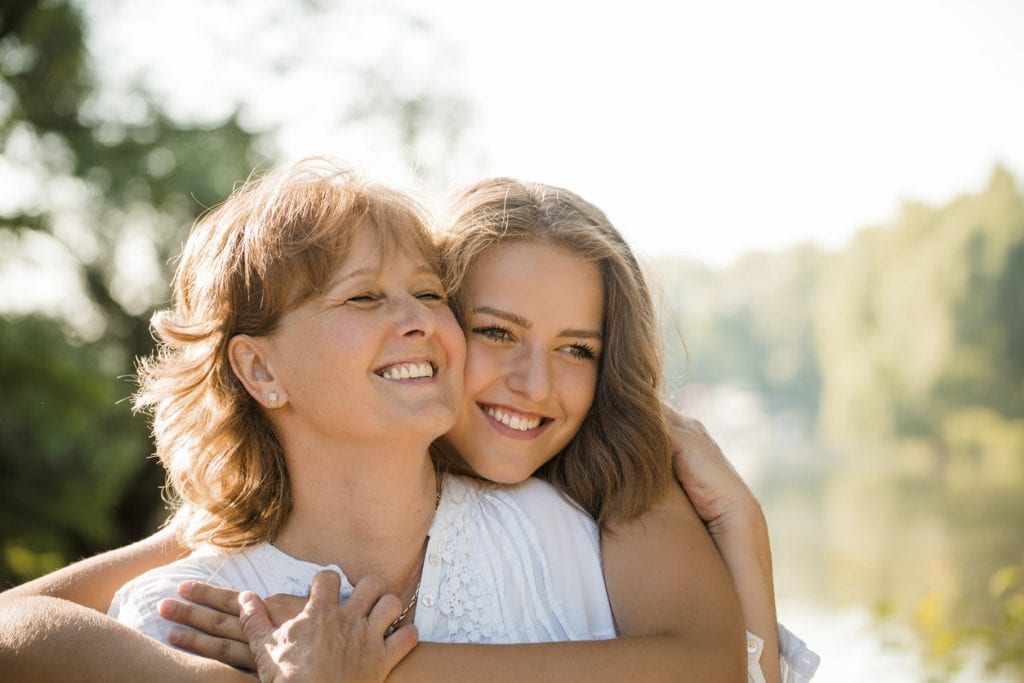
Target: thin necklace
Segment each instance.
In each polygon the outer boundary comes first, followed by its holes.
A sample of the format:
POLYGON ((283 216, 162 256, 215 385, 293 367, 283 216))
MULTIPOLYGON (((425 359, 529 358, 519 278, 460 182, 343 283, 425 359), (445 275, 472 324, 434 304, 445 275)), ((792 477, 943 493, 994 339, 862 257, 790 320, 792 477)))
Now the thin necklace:
POLYGON ((388 637, 396 630, 398 626, 406 616, 417 600, 420 589, 420 582, 418 582, 415 590, 410 601, 402 610, 399 615, 388 627, 385 631, 384 637, 388 637))
MULTIPOLYGON (((420 581, 418 581, 413 594, 408 604, 403 608, 398 616, 388 627, 385 631, 384 637, 390 636, 397 628, 417 601, 422 581, 422 570, 423 566, 421 562, 420 573, 420 581)), ((437 486, 434 513, 438 509, 442 494, 440 474, 437 474, 437 486)), ((426 540, 426 544, 429 545, 429 534, 426 540)))

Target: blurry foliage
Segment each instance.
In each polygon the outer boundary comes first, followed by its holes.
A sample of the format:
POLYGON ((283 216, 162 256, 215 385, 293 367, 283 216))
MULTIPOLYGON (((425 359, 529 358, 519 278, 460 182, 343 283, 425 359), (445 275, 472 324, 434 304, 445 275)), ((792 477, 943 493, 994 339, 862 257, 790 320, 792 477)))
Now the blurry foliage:
MULTIPOLYGON (((144 419, 132 417, 128 403, 135 358, 151 353, 150 315, 168 301, 172 262, 196 216, 224 199, 252 170, 271 166, 275 152, 271 133, 247 129, 242 103, 219 121, 192 123, 175 119, 143 83, 121 83, 105 88, 90 50, 83 4, 68 0, 5 2, 0 9, 0 169, 7 191, 0 209, 0 237, 4 262, 31 261, 31 248, 45 242, 50 253, 60 252, 79 291, 65 292, 64 305, 47 315, 0 315, 0 381, 5 388, 0 425, 0 586, 31 578, 77 558, 130 541, 152 531, 165 513, 160 495, 164 472, 148 455, 153 451, 144 419)), ((470 111, 456 93, 389 86, 385 73, 401 73, 400 64, 345 66, 355 82, 374 82, 375 89, 338 105, 337 121, 376 122, 393 131, 398 146, 422 160, 424 140, 446 153, 453 151, 470 111)), ((336 10, 332 3, 309 2, 273 15, 276 24, 316 25, 316 13, 336 10)), ((276 62, 263 65, 270 77, 281 77, 291 66, 276 62)), ((244 58, 251 63, 263 58, 255 53, 244 58)), ((294 41, 300 50, 307 36, 294 41)))
MULTIPOLYGON (((981 415, 981 410, 1014 422, 1024 417, 1024 201, 1010 173, 997 168, 985 192, 963 196, 941 209, 909 204, 897 226, 864 231, 828 272, 828 279, 822 283, 816 334, 824 374, 821 401, 823 435, 847 443, 870 443, 874 440, 924 439, 935 448, 937 465, 944 465, 951 454, 947 435, 951 422, 959 422, 956 431, 962 436, 971 423, 964 415, 981 415)), ((990 424, 981 419, 979 429, 990 424)))
POLYGON ((825 254, 810 246, 802 246, 777 254, 748 254, 726 270, 718 271, 665 258, 654 264, 664 293, 671 305, 671 319, 679 328, 687 353, 682 353, 674 331, 668 334, 670 387, 681 382, 716 382, 731 380, 745 383, 762 395, 774 410, 799 409, 813 419, 816 412, 820 381, 811 314, 819 273, 829 263, 825 254), (688 352, 689 362, 683 365, 688 352))
POLYGON ((729 268, 717 271, 673 258, 655 264, 691 361, 686 362, 673 332, 669 332, 671 382, 740 383, 758 392, 776 419, 789 410, 801 413, 819 441, 815 451, 828 460, 827 479, 809 506, 823 514, 818 544, 829 569, 827 578, 816 577, 831 596, 869 601, 915 625, 929 654, 955 668, 960 654, 981 641, 989 647, 991 665, 1024 668, 1024 584, 1021 580, 1020 550, 1024 545, 1024 197, 1010 172, 997 167, 984 191, 964 195, 939 208, 909 203, 891 225, 863 230, 846 249, 830 254, 806 246, 780 253, 748 255, 729 268))
POLYGON ((0 494, 3 498, 0 526, 5 580, 22 579, 62 566, 68 559, 87 554, 121 540, 115 508, 124 488, 141 470, 147 448, 146 425, 140 420, 130 421, 130 406, 118 400, 130 392, 130 385, 117 379, 96 345, 68 346, 62 326, 50 319, 34 316, 4 320, 0 328, 0 385, 19 389, 0 394, 0 444, 0 494))

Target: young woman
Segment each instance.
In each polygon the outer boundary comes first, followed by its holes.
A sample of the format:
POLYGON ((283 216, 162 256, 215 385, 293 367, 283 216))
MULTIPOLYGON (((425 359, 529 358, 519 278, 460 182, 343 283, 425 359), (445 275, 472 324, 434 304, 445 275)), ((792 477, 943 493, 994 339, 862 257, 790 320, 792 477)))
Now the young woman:
MULTIPOLYGON (((677 537, 687 521, 661 500, 637 523, 638 515, 655 501, 668 476, 663 427, 656 401, 659 370, 653 344, 653 316, 635 261, 601 214, 574 195, 542 186, 524 186, 508 181, 491 181, 468 192, 461 217, 445 250, 449 277, 465 295, 458 310, 465 312, 470 347, 465 404, 460 421, 446 441, 449 456, 457 449, 480 474, 504 481, 519 481, 557 453, 542 472, 606 523, 605 552, 606 571, 620 629, 627 635, 633 626, 652 633, 669 632, 679 615, 658 591, 666 582, 650 576, 652 567, 670 568, 675 560, 653 530, 667 528, 677 537), (570 292, 582 295, 561 309, 537 310, 536 305, 563 302, 570 292), (534 232, 514 232, 516 200, 525 224, 534 232), (566 218, 562 237, 547 224, 553 215, 566 218), (531 214, 539 211, 548 213, 546 222, 531 214), (616 410, 622 410, 628 419, 616 421, 616 410), (630 486, 617 486, 624 476, 630 486), (581 250, 578 238, 590 244, 581 250)), ((400 674, 431 655, 430 646, 421 646, 396 673, 400 674)), ((692 601, 687 578, 672 592, 683 606, 692 601)), ((729 561, 728 533, 717 538, 729 561)), ((708 513, 720 501, 698 498, 708 513)), ((746 556, 757 554, 748 546, 746 556)))

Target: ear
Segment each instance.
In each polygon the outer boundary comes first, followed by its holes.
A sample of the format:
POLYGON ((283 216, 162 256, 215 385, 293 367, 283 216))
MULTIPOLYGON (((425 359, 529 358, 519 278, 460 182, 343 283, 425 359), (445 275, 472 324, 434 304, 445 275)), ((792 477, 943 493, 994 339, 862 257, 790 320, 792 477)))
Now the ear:
POLYGON ((228 357, 232 370, 252 397, 265 408, 272 409, 283 407, 288 401, 288 394, 275 378, 266 349, 260 338, 247 335, 235 335, 228 343, 228 357))

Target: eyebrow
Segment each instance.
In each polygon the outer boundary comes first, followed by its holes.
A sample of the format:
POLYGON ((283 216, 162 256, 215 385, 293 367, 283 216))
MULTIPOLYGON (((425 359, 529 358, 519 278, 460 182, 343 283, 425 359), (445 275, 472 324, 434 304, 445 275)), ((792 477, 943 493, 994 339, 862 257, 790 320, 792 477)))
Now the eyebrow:
MULTIPOLYGON (((506 311, 489 306, 474 307, 474 313, 479 313, 491 315, 507 321, 523 328, 530 329, 533 324, 518 314, 506 311)), ((587 329, 572 328, 568 328, 559 332, 559 337, 572 337, 590 339, 598 341, 602 341, 602 336, 599 332, 587 329)))

